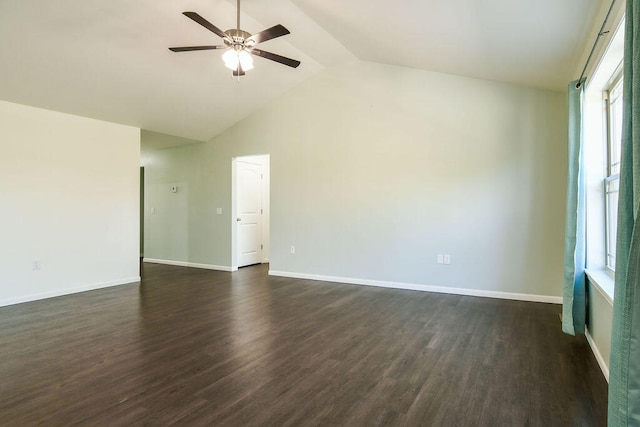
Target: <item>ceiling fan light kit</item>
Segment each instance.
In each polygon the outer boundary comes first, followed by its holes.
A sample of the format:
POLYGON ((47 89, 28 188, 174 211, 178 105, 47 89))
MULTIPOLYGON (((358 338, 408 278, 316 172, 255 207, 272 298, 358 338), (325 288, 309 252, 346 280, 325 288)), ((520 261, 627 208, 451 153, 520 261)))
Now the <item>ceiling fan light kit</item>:
POLYGON ((254 48, 255 45, 290 33, 285 27, 279 24, 267 29, 253 35, 240 29, 240 0, 237 0, 237 28, 228 30, 224 32, 195 12, 183 12, 183 14, 194 21, 212 32, 222 38, 224 45, 176 47, 168 48, 174 52, 226 49, 222 57, 225 66, 233 71, 233 76, 241 77, 245 72, 254 68, 252 55, 260 56, 267 59, 295 68, 300 65, 300 61, 288 58, 266 51, 254 48))
POLYGON ((228 49, 222 56, 225 66, 231 70, 237 70, 240 66, 242 70, 246 71, 250 70, 254 68, 253 63, 253 59, 249 53, 245 50, 240 50, 228 49))

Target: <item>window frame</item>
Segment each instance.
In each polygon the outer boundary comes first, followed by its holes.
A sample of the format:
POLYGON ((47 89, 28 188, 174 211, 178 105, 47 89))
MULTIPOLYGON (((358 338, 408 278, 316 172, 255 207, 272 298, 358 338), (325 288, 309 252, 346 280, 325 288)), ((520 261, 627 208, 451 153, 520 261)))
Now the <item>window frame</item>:
MULTIPOLYGON (((610 204, 610 194, 619 192, 619 161, 613 164, 614 149, 616 134, 613 112, 615 107, 614 103, 622 102, 623 80, 622 61, 616 69, 608 83, 606 88, 603 93, 603 97, 605 102, 605 130, 604 134, 605 152, 605 174, 603 182, 603 190, 605 213, 605 257, 604 264, 607 271, 614 276, 615 272, 615 247, 611 248, 611 240, 612 229, 617 231, 617 223, 612 228, 612 221, 617 222, 617 215, 612 215, 610 204), (609 189, 617 182, 617 189, 613 191, 609 189), (617 92, 618 92, 613 102, 611 94, 617 92), (618 171, 614 170, 617 164, 618 171)), ((615 245, 615 235, 612 243, 615 245)))

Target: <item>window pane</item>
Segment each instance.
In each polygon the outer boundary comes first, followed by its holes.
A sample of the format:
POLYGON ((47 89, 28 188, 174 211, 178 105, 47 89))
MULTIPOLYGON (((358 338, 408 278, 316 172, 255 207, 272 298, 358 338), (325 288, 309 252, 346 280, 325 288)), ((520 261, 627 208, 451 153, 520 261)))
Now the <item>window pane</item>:
POLYGON ((610 129, 609 152, 609 175, 619 174, 620 170, 620 156, 621 148, 622 126, 623 108, 622 85, 622 81, 621 79, 610 93, 610 129))
POLYGON ((611 270, 615 270, 616 244, 617 228, 618 200, 619 178, 607 180, 605 183, 606 197, 606 214, 607 254, 607 265, 611 270))

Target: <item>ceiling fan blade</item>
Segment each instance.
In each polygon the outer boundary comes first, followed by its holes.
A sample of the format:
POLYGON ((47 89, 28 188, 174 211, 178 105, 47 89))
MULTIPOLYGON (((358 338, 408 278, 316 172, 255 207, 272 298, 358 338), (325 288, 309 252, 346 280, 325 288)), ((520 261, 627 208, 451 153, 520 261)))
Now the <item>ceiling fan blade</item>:
POLYGON ((217 27, 205 19, 197 13, 188 11, 187 12, 183 12, 183 16, 184 15, 206 28, 214 33, 220 37, 224 39, 230 40, 229 36, 217 27))
POLYGON ((290 34, 289 30, 279 24, 255 34, 249 37, 245 42, 253 42, 254 45, 260 43, 264 42, 268 40, 290 34))
POLYGON ((255 55, 289 66, 295 68, 299 66, 301 62, 296 60, 281 56, 273 53, 258 49, 252 49, 248 51, 255 55))
POLYGON ((221 45, 214 45, 210 46, 201 46, 179 47, 172 47, 168 49, 175 52, 193 51, 206 50, 225 49, 229 46, 221 45))

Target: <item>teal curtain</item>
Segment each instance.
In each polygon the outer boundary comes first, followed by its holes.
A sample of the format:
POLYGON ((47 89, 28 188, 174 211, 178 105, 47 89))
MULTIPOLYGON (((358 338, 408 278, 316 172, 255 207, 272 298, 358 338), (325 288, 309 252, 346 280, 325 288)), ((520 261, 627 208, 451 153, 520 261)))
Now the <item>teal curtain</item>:
POLYGON ((565 231, 565 242, 562 327, 565 334, 585 333, 586 300, 585 277, 586 241, 585 206, 586 201, 585 180, 583 165, 584 150, 582 148, 582 124, 584 89, 583 82, 578 86, 578 80, 569 84, 568 103, 569 107, 568 164, 568 180, 565 231))
POLYGON ((637 0, 626 0, 623 99, 623 126, 618 214, 618 224, 614 303, 610 363, 609 406, 609 426, 640 426, 640 227, 638 223, 640 210, 640 6, 637 0))

